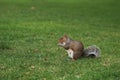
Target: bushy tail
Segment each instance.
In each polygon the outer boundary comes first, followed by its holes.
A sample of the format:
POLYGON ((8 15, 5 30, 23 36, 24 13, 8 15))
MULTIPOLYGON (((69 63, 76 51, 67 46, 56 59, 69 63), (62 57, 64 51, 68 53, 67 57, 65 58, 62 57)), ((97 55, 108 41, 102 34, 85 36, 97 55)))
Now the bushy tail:
POLYGON ((93 46, 88 46, 88 47, 84 49, 84 56, 87 57, 91 56, 96 57, 100 57, 101 52, 100 48, 95 45, 91 45, 93 46))

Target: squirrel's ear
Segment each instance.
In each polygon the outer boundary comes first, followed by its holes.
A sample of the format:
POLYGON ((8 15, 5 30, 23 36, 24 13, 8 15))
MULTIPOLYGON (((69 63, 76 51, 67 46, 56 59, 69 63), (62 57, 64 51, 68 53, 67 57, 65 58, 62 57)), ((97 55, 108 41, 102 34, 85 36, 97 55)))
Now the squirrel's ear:
POLYGON ((64 37, 67 38, 68 37, 65 33, 64 37))

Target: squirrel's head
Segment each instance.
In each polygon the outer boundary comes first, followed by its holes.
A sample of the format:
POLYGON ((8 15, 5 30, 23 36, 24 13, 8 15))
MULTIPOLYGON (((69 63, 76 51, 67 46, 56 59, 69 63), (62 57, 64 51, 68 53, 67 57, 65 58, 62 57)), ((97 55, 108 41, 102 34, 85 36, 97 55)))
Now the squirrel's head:
POLYGON ((68 39, 68 37, 69 36, 65 35, 58 40, 58 45, 61 46, 65 46, 68 39))

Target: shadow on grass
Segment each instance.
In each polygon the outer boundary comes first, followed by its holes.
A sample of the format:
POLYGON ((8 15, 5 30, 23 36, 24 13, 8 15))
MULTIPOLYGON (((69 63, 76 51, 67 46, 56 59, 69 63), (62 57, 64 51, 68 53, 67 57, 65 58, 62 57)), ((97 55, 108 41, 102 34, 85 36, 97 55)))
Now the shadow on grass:
POLYGON ((6 42, 0 42, 0 50, 11 50, 12 49, 10 43, 6 42))

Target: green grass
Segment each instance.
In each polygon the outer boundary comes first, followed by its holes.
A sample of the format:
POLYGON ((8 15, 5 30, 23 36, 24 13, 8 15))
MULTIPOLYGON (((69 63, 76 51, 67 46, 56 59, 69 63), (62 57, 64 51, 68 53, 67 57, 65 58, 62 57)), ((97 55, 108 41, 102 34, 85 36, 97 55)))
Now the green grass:
POLYGON ((0 0, 0 80, 119 80, 120 78, 120 8, 119 10, 120 4, 120 0, 58 0, 60 1, 54 0, 0 0), (64 49, 58 46, 57 47, 57 42, 60 37, 65 34, 68 34, 72 38, 79 41, 79 40, 83 42, 85 47, 92 45, 96 45, 100 47, 102 52, 101 57, 96 59, 92 58, 82 58, 76 61, 69 60, 64 49))

